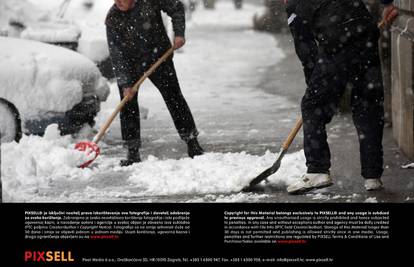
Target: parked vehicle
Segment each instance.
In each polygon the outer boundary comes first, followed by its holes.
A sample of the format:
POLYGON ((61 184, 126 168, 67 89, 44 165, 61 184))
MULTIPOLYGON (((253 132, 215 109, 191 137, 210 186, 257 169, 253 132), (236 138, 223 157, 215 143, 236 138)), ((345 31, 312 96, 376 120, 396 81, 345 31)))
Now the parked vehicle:
MULTIPOLYGON (((100 108, 100 103, 106 99, 110 91, 107 82, 93 62, 84 56, 68 49, 35 41, 5 37, 0 37, 0 98, 3 98, 2 103, 3 110, 9 110, 8 114, 12 114, 14 109, 20 114, 22 133, 42 135, 49 124, 57 123, 63 135, 78 132, 85 123, 94 125, 94 119, 100 108)), ((2 129, 2 135, 13 137, 13 123, 10 123, 12 115, 7 118, 3 118, 3 112, 1 118, 9 122, 1 121, 1 125, 10 125, 2 129)))
POLYGON ((1 113, 0 120, 0 143, 4 143, 14 141, 18 142, 21 138, 22 134, 21 125, 21 121, 19 113, 15 106, 10 102, 3 98, 0 98, 0 115, 1 113))

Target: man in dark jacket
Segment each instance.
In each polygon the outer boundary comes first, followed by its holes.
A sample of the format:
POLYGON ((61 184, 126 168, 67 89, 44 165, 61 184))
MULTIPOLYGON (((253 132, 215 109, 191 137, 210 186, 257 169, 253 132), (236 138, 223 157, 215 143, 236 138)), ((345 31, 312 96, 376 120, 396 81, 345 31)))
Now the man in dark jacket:
MULTIPOLYGON (((304 141, 304 150, 306 158, 307 171, 298 182, 288 187, 287 191, 292 194, 300 194, 316 188, 322 188, 332 185, 332 180, 330 176, 330 151, 327 141, 326 126, 331 120, 336 110, 338 103, 346 88, 352 89, 352 106, 353 120, 357 130, 360 146, 361 174, 365 179, 365 189, 370 190, 377 190, 382 188, 381 178, 383 171, 383 154, 382 141, 384 120, 383 99, 383 87, 378 48, 379 31, 375 22, 361 0, 287 0, 288 21, 294 40, 296 52, 303 65, 307 86, 301 105, 303 121, 304 141)), ((391 0, 383 0, 384 7, 384 18, 387 23, 391 23, 397 13, 391 0)))
MULTIPOLYGON (((139 149, 141 144, 140 135, 140 121, 137 97, 132 91, 132 86, 156 60, 162 56, 171 46, 161 16, 161 11, 165 11, 171 18, 175 35, 174 40, 174 48, 178 49, 185 44, 185 16, 183 4, 178 0, 116 0, 109 12, 106 19, 107 36, 111 59, 119 88, 121 99, 127 95, 129 101, 120 113, 122 137, 128 149, 127 159, 121 161, 121 166, 127 166, 140 161, 139 149)), ((151 81, 159 90, 168 108, 181 139, 187 143, 189 156, 193 157, 204 153, 197 140, 198 132, 191 112, 181 92, 173 62, 172 57, 167 60, 149 77, 151 81)))

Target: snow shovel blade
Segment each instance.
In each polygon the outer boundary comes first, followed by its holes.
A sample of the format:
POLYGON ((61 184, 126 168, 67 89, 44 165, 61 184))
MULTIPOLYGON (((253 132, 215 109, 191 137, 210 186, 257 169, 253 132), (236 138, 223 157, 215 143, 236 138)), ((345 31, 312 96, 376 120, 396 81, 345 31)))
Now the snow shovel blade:
POLYGON ((100 153, 100 149, 98 145, 94 142, 88 141, 83 141, 81 142, 80 142, 75 145, 75 149, 82 152, 85 152, 89 159, 89 160, 82 164, 77 167, 81 168, 85 168, 89 166, 99 155, 100 153))
POLYGON ((281 162, 283 158, 287 151, 288 150, 286 150, 282 148, 278 155, 277 159, 276 160, 273 165, 261 173, 255 178, 250 182, 250 184, 242 189, 242 192, 248 192, 252 190, 254 186, 258 184, 273 174, 277 172, 281 165, 281 162))
POLYGON ((301 117, 296 121, 296 123, 293 129, 292 129, 282 145, 276 161, 275 162, 272 166, 264 171, 258 176, 251 181, 249 185, 242 189, 243 192, 246 192, 251 191, 252 187, 253 187, 261 182, 271 175, 278 171, 279 167, 280 169, 281 162, 284 156, 287 152, 294 139, 301 128, 303 123, 303 121, 301 117))

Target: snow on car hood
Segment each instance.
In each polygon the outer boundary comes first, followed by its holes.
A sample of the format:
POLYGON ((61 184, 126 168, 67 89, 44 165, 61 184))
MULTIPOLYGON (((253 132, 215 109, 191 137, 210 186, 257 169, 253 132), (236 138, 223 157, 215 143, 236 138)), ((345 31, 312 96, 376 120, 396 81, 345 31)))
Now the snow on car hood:
POLYGON ((92 61, 77 53, 67 49, 38 42, 19 39, 0 37, 0 96, 14 103, 20 112, 23 119, 37 119, 54 112, 64 112, 69 110, 75 105, 81 101, 85 94, 97 94, 101 101, 104 101, 109 93, 109 89, 104 79, 97 68, 92 61))

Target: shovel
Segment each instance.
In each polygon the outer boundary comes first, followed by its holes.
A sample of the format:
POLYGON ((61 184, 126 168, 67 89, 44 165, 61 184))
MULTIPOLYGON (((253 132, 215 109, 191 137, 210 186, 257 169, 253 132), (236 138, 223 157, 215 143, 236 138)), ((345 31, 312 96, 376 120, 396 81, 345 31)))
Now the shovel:
POLYGON ((281 162, 283 158, 287 152, 291 144, 295 138, 300 129, 301 129, 303 122, 302 118, 300 117, 297 121, 295 125, 282 145, 279 153, 276 160, 273 165, 264 171, 251 181, 248 186, 244 187, 241 191, 246 192, 251 191, 252 188, 259 183, 267 178, 271 175, 278 171, 281 165, 281 162))
MULTIPOLYGON (((79 151, 86 152, 87 156, 91 158, 86 162, 78 166, 80 168, 84 168, 88 166, 98 157, 100 153, 100 149, 98 145, 99 141, 103 138, 107 130, 117 115, 128 101, 128 97, 126 95, 122 100, 117 106, 107 121, 101 127, 99 131, 93 139, 92 141, 82 141, 75 145, 75 149, 79 151)), ((138 90, 141 84, 170 56, 175 52, 172 46, 168 51, 151 66, 138 81, 134 84, 132 89, 135 94, 138 90)))

